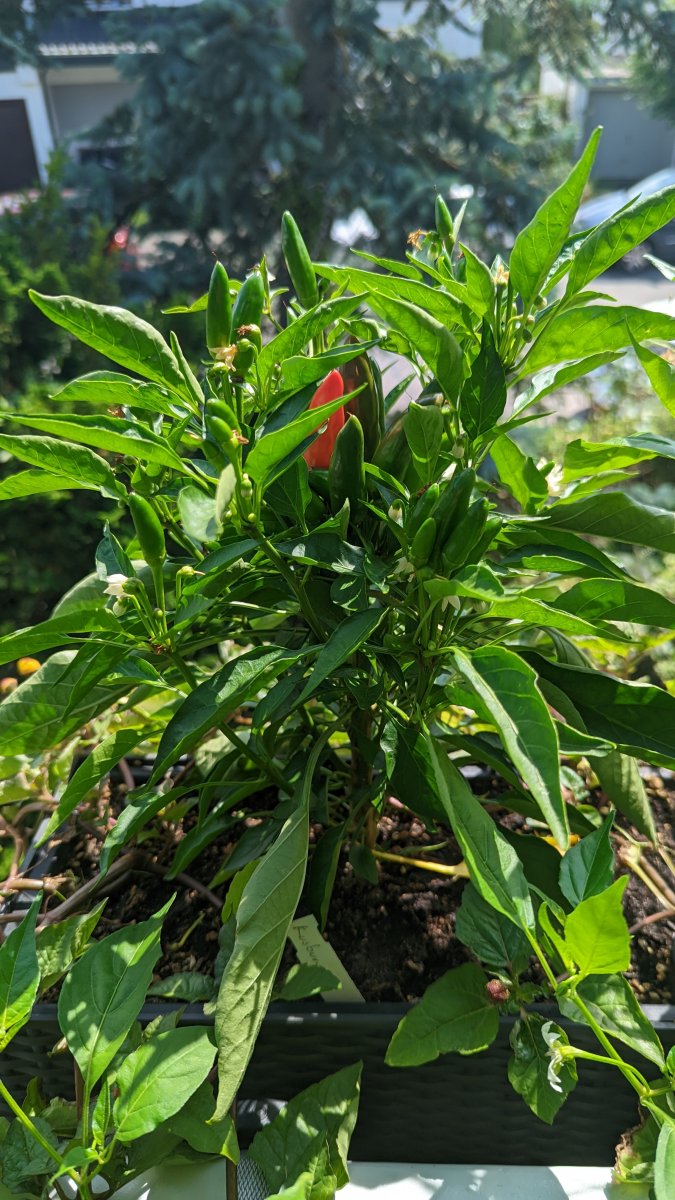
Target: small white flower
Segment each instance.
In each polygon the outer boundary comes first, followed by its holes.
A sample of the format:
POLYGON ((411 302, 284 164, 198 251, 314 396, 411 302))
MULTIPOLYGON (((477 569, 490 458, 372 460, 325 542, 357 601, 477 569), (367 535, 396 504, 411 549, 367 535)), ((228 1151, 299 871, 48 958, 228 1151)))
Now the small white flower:
POLYGON ((404 555, 397 564, 393 572, 394 575, 403 575, 410 576, 415 574, 415 567, 404 555))
POLYGON ((397 501, 394 501, 389 508, 388 513, 388 517, 398 525, 403 526, 403 511, 401 503, 397 501))
POLYGON ((565 1058, 563 1051, 563 1044, 558 1030, 554 1028, 552 1022, 546 1021, 541 1030, 542 1036, 548 1047, 547 1053, 550 1060, 547 1071, 547 1079, 551 1089, 562 1094, 563 1088, 559 1078, 560 1072, 564 1064, 565 1058))
POLYGON ((124 586, 127 582, 128 577, 120 573, 108 576, 107 582, 108 586, 104 590, 104 594, 112 596, 118 599, 122 598, 125 594, 124 590, 124 586))
POLYGON ((547 484, 549 495, 556 496, 561 494, 563 487, 563 480, 564 472, 561 464, 553 467, 547 476, 547 484))
POLYGON ((445 612, 448 607, 452 607, 455 611, 459 611, 461 607, 461 602, 458 596, 451 595, 444 597, 441 603, 441 611, 445 612))

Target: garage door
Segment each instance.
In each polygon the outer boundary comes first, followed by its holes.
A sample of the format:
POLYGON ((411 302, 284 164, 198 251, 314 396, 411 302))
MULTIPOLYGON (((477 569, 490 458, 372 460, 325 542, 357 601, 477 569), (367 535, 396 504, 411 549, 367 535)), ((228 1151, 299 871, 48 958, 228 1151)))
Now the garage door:
POLYGON ((34 149, 24 100, 1 100, 0 105, 0 193, 16 191, 35 185, 38 180, 38 172, 34 149))

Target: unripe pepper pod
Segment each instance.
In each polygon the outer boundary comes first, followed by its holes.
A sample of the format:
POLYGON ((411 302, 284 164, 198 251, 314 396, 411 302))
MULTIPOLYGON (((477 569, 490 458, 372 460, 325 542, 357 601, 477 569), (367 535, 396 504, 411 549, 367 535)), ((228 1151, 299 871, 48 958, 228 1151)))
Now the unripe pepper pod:
MULTIPOLYGON (((338 434, 345 424, 344 408, 340 407, 328 419, 326 428, 304 452, 303 456, 310 469, 316 468, 325 469, 329 467, 333 451, 338 434)), ((344 395, 344 384, 339 371, 333 369, 317 388, 308 409, 320 408, 344 395)))
POLYGON ((409 559, 416 568, 425 566, 432 554, 437 530, 436 522, 433 517, 428 517, 422 522, 415 535, 409 553, 409 559))
POLYGON ((435 509, 440 495, 440 491, 438 483, 434 483, 423 491, 410 511, 406 524, 406 534, 413 539, 417 531, 427 518, 431 516, 435 509))
POLYGON ((146 562, 151 567, 162 563, 166 556, 164 532, 158 517, 152 505, 142 496, 131 494, 128 498, 131 513, 139 544, 146 562))
POLYGON ((365 383, 365 387, 346 405, 347 412, 357 417, 362 425, 364 437, 365 459, 370 462, 384 432, 384 402, 378 365, 365 354, 359 356, 343 366, 341 370, 347 393, 355 391, 365 383))
POLYGON ((255 269, 243 282, 235 300, 232 312, 232 329, 236 331, 245 325, 255 325, 260 326, 265 299, 265 292, 263 280, 260 271, 255 269))
POLYGON ((281 228, 281 242, 283 254, 290 277, 298 299, 303 308, 309 309, 318 303, 318 293, 316 277, 308 250, 297 224, 291 213, 287 211, 283 214, 281 228))
POLYGON ((466 563, 473 549, 485 529, 489 507, 488 502, 484 497, 473 503, 464 517, 454 529, 442 549, 442 562, 444 570, 450 574, 466 563))
POLYGON ((229 285, 229 281, 226 270, 220 262, 216 262, 211 276, 208 294, 206 314, 206 341, 209 352, 213 354, 217 348, 228 346, 231 340, 232 316, 229 285))
POLYGON ((455 242, 454 231, 454 225, 452 217, 445 201, 441 195, 437 195, 435 202, 435 217, 436 229, 446 251, 451 252, 455 242))
POLYGON ((364 436, 362 427, 357 417, 350 416, 337 436, 330 463, 328 479, 331 508, 334 513, 339 513, 347 499, 350 506, 350 519, 353 521, 357 513, 358 503, 366 498, 366 490, 364 466, 364 436))

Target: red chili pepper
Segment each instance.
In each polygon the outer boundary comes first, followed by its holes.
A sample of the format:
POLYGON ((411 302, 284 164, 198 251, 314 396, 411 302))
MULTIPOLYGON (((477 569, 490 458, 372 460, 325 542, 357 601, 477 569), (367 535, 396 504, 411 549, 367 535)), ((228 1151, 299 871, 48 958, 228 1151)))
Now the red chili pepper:
MULTIPOLYGON (((345 422, 344 408, 342 406, 328 418, 327 427, 304 452, 304 457, 309 468, 328 469, 337 437, 345 422)), ((318 387, 309 405, 310 409, 318 408, 339 398, 344 394, 344 382, 338 370, 332 370, 318 387)))

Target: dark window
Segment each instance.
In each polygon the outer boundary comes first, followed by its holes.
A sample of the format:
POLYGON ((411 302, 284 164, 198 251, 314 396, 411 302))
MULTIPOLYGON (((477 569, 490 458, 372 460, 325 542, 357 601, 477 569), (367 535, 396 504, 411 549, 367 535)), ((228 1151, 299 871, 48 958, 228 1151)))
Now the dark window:
POLYGON ((0 193, 16 191, 33 186, 38 182, 38 169, 24 100, 0 100, 0 193))

